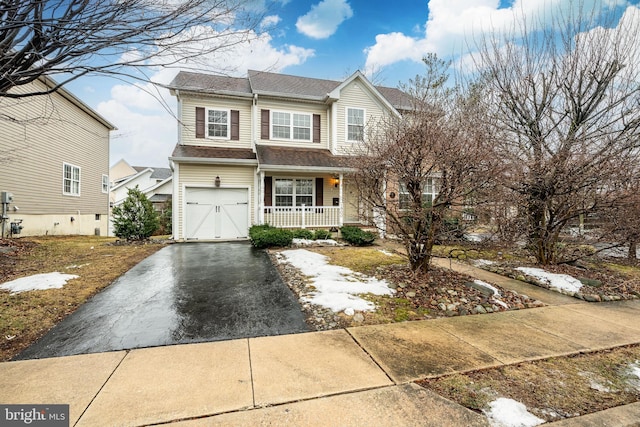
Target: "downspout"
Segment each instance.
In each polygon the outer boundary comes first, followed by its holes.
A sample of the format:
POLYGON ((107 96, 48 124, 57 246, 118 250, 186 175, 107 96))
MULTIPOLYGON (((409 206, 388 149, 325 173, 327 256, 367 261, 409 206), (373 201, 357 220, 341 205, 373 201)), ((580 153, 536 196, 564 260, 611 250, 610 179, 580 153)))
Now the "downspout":
POLYGON ((252 150, 255 154, 256 150, 257 133, 258 125, 257 127, 258 110, 257 108, 258 94, 254 92, 253 97, 252 105, 252 109, 251 116, 252 114, 251 129, 251 144, 252 150))
POLYGON ((179 163, 175 163, 172 159, 170 165, 173 172, 172 187, 173 185, 172 208, 172 234, 173 240, 179 240, 180 236, 180 227, 181 225, 179 221, 179 207, 180 205, 179 200, 181 199, 179 191, 180 174, 179 169, 179 163))
POLYGON ((331 152, 333 155, 337 155, 337 103, 333 102, 331 106, 331 152))

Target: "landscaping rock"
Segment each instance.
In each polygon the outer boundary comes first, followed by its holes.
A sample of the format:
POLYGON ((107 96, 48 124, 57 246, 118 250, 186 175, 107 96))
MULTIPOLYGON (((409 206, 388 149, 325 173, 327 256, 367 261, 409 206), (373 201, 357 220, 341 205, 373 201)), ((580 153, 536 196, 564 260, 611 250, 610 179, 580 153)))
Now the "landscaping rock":
POLYGON ((478 305, 473 309, 474 313, 479 314, 486 314, 487 312, 487 311, 483 306, 479 305, 478 305))
POLYGON ((599 295, 595 294, 585 294, 584 296, 584 300, 588 302, 599 302, 601 301, 601 297, 599 295))

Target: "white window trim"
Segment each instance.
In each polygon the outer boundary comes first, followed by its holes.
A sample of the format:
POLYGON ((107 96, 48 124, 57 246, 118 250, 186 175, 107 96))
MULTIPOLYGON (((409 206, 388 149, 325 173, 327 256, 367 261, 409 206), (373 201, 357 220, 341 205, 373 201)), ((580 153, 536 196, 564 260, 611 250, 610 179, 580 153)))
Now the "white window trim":
POLYGON ((366 113, 366 109, 364 108, 347 106, 346 108, 345 106, 345 115, 344 119, 345 127, 345 141, 353 143, 358 143, 362 142, 361 140, 357 140, 349 139, 349 115, 348 113, 350 109, 359 110, 363 111, 363 137, 364 135, 364 129, 366 122, 367 115, 366 113))
MULTIPOLYGON (((63 195, 78 197, 82 196, 81 195, 81 177, 82 175, 80 167, 69 163, 63 162, 63 172, 62 189, 63 195), (65 181, 66 179, 65 174, 65 170, 67 166, 71 167, 73 177, 73 168, 78 169, 78 193, 70 192, 65 192, 65 181)), ((72 178, 71 183, 74 182, 72 178)))
POLYGON ((207 139, 226 140, 230 140, 231 136, 231 110, 223 108, 210 108, 206 107, 205 110, 205 136, 207 139), (209 134, 209 111, 219 111, 227 113, 227 133, 226 137, 218 136, 214 136, 209 134))
POLYGON ((313 142, 313 114, 311 113, 297 111, 277 110, 270 110, 269 125, 269 134, 271 140, 290 141, 313 142), (290 138, 275 137, 273 133, 274 126, 274 122, 273 117, 274 113, 284 113, 290 115, 290 122, 289 126, 290 130, 290 138), (293 116, 294 114, 308 116, 309 118, 309 139, 297 139, 293 137, 294 133, 294 123, 293 116))
POLYGON ((109 176, 104 174, 102 174, 102 181, 101 185, 102 189, 102 193, 107 194, 109 193, 110 185, 109 180, 109 176), (106 183, 106 191, 105 188, 105 181, 106 183), (106 182, 105 180, 106 178, 106 182))
MULTIPOLYGON (((427 178, 432 180, 431 186, 433 192, 431 193, 423 191, 422 191, 421 195, 423 196, 427 194, 431 195, 432 200, 432 204, 436 198, 438 194, 437 181, 437 177, 430 176, 432 177, 427 178)), ((402 211, 407 211, 411 209, 409 208, 401 208, 400 203, 401 198, 401 194, 409 194, 409 192, 407 191, 401 191, 402 187, 402 183, 399 183, 398 188, 398 197, 399 209, 402 211)))
MULTIPOLYGON (((277 176, 272 177, 272 203, 273 207, 282 208, 301 208, 301 206, 296 206, 296 181, 301 180, 312 181, 312 204, 304 207, 315 206, 316 200, 316 194, 315 177, 299 177, 277 176), (276 180, 290 180, 294 181, 293 184, 292 203, 294 204, 291 206, 277 206, 276 202, 276 198, 278 194, 276 192, 276 180)), ((308 196, 306 193, 302 196, 308 196)))

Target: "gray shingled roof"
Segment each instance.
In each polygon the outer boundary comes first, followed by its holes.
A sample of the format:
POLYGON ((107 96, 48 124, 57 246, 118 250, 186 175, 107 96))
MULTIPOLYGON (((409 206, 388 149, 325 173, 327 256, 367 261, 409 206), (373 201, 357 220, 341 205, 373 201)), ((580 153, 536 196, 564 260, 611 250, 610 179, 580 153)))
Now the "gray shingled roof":
POLYGON ((225 94, 248 95, 252 94, 248 78, 241 78, 180 71, 169 85, 170 88, 181 90, 193 91, 209 93, 225 94))
POLYGON ((256 160, 256 155, 251 149, 235 148, 224 148, 200 146, 194 146, 177 144, 171 156, 173 158, 191 158, 214 159, 228 159, 251 160, 256 160))
MULTIPOLYGON (((322 101, 326 99, 327 95, 343 82, 275 73, 249 70, 247 78, 238 78, 181 71, 168 86, 173 89, 215 94, 249 96, 254 93, 322 101)), ((386 100, 396 108, 402 110, 410 109, 410 96, 396 88, 381 86, 375 87, 386 100)))
POLYGON ((138 173, 147 169, 152 169, 152 173, 150 177, 152 179, 164 180, 172 176, 172 172, 170 168, 160 168, 145 166, 132 166, 138 173))
POLYGON ((292 166, 325 167, 336 168, 345 167, 344 158, 332 155, 329 150, 321 149, 309 149, 289 147, 281 147, 262 145, 256 146, 259 163, 263 166, 292 166))

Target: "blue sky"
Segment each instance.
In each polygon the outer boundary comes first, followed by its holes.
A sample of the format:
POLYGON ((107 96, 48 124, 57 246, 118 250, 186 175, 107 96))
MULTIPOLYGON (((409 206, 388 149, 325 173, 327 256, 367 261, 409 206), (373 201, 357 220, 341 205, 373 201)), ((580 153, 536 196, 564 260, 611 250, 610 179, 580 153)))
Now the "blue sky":
MULTIPOLYGON (((268 9, 263 7, 265 0, 251 0, 265 15, 261 32, 250 45, 242 44, 229 56, 204 58, 200 70, 215 72, 220 65, 231 66, 235 75, 245 76, 247 69, 262 69, 296 75, 337 80, 343 79, 357 70, 362 70, 378 84, 394 87, 422 72, 421 58, 427 53, 436 52, 440 57, 456 59, 465 45, 465 37, 480 33, 482 28, 504 28, 513 22, 514 13, 530 16, 553 4, 568 4, 567 0, 384 0, 275 0, 268 9)), ((166 167, 177 138, 177 125, 169 111, 145 92, 154 90, 151 86, 120 81, 110 78, 84 77, 67 86, 73 93, 117 126, 118 130, 112 133, 110 165, 123 158, 133 165, 166 167)), ((605 8, 614 8, 621 13, 630 6, 627 0, 582 0, 588 3, 599 3, 605 8)), ((175 69, 150 70, 152 80, 167 84, 179 70, 175 69)), ((164 90, 160 94, 173 109, 176 101, 164 90)))

